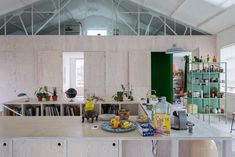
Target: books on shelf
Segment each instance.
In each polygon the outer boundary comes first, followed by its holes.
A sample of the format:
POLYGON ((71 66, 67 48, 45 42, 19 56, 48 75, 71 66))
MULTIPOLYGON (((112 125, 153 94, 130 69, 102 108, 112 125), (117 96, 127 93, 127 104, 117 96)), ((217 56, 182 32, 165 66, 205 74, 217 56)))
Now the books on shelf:
POLYGON ((60 106, 52 105, 47 105, 46 107, 45 105, 44 111, 44 115, 47 116, 60 116, 60 106))
POLYGON ((119 105, 115 104, 102 104, 101 111, 102 114, 116 114, 117 116, 119 109, 119 105))
POLYGON ((64 116, 80 116, 80 107, 79 106, 69 105, 65 105, 64 110, 64 116))
POLYGON ((19 114, 23 114, 22 113, 21 107, 13 106, 9 107, 16 112, 9 111, 11 110, 7 110, 6 115, 13 116, 20 116, 15 113, 15 112, 19 113, 19 114))
POLYGON ((25 116, 40 116, 41 115, 41 111, 40 106, 27 106, 25 109, 25 116))

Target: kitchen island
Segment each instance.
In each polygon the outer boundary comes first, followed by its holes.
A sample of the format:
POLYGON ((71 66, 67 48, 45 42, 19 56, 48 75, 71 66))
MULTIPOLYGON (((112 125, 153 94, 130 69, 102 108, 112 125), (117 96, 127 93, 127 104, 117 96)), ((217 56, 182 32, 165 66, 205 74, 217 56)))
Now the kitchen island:
POLYGON ((231 152, 231 142, 232 138, 230 134, 223 133, 213 128, 206 123, 199 120, 193 117, 189 116, 189 120, 195 124, 194 133, 190 135, 187 130, 181 131, 172 130, 169 135, 159 135, 152 137, 143 137, 136 131, 125 133, 111 133, 101 130, 100 125, 102 122, 99 121, 94 123, 81 123, 81 117, 0 117, 0 130, 1 152, 3 157, 40 157, 44 156, 61 157, 83 157, 87 156, 104 157, 129 157, 152 156, 152 142, 160 141, 157 146, 160 156, 171 157, 186 157, 185 152, 182 154, 182 150, 186 151, 182 141, 195 140, 209 140, 213 139, 221 141, 222 146, 220 155, 224 157, 232 157, 231 152), (98 126, 98 129, 93 129, 93 126, 98 126))

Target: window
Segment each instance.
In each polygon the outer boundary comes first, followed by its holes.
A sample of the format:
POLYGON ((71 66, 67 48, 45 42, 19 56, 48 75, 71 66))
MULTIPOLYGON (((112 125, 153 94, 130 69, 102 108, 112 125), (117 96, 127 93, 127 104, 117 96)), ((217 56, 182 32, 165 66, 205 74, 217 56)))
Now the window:
POLYGON ((80 98, 84 98, 84 53, 82 52, 64 52, 63 55, 63 91, 65 92, 67 89, 72 88, 76 89, 77 91, 77 97, 80 98))
POLYGON ((84 87, 84 59, 82 58, 77 58, 76 61, 76 88, 80 88, 84 87))
POLYGON ((107 30, 87 30, 87 35, 90 36, 107 36, 107 30))
POLYGON ((221 58, 221 62, 227 62, 227 92, 231 93, 235 93, 235 44, 233 45, 232 45, 225 47, 221 49, 220 58, 221 58))

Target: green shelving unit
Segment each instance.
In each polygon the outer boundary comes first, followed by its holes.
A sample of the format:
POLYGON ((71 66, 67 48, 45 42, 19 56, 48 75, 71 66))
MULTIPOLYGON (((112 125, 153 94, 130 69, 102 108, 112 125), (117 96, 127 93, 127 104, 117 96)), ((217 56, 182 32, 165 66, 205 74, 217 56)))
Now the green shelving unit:
POLYGON ((226 62, 191 62, 193 63, 189 63, 189 70, 187 74, 188 75, 187 80, 188 105, 197 106, 197 112, 193 111, 193 114, 199 115, 197 116, 203 115, 203 119, 204 121, 207 114, 208 118, 208 122, 210 123, 210 119, 212 115, 215 116, 225 116, 227 123, 227 66, 226 62))

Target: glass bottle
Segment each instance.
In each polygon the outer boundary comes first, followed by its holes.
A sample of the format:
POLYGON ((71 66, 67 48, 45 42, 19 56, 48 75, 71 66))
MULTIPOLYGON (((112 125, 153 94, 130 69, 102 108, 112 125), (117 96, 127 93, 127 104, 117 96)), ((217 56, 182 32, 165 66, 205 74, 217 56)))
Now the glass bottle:
POLYGON ((212 61, 213 63, 217 62, 217 60, 215 56, 214 56, 212 61))
POLYGON ((159 97, 158 100, 160 101, 156 104, 155 113, 158 114, 170 114, 170 108, 169 103, 166 102, 166 98, 164 97, 159 97))

